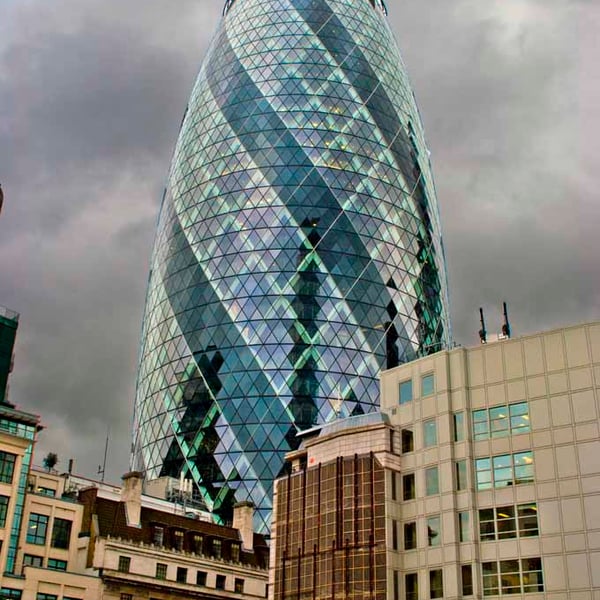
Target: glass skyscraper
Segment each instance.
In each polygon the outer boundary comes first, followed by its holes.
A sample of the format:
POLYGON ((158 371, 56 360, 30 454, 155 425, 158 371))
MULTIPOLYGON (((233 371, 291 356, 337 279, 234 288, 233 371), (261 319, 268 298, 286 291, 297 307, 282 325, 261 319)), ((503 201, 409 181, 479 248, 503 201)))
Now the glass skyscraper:
POLYGON ((378 409, 379 371, 446 347, 449 336, 447 288, 437 204, 426 144, 416 104, 381 0, 230 0, 199 74, 184 117, 161 208, 149 282, 137 386, 132 467, 145 471, 148 480, 165 475, 190 477, 208 508, 227 519, 234 501, 251 500, 257 507, 258 527, 268 529, 273 479, 281 472, 284 454, 294 447, 296 432, 337 417, 365 413, 378 409))

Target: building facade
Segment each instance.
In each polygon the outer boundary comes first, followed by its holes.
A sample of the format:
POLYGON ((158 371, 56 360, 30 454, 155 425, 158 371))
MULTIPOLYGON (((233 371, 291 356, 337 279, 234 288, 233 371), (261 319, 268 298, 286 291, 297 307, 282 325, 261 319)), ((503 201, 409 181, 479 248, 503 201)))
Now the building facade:
POLYGON ((294 448, 296 432, 332 418, 340 400, 347 414, 367 413, 378 409, 379 370, 446 348, 449 332, 445 268, 436 197, 419 114, 381 0, 230 0, 196 83, 186 111, 163 200, 153 256, 144 321, 135 410, 133 468, 144 471, 149 479, 167 475, 191 477, 209 509, 227 518, 235 501, 251 500, 257 507, 257 526, 268 530, 273 479, 281 473, 285 453, 294 448))
POLYGON ((19 315, 15 312, 0 306, 0 404, 6 402, 8 391, 8 378, 13 366, 13 359, 14 347, 19 319, 19 315))
POLYGON ((352 556, 359 551, 346 520, 347 511, 370 504, 375 524, 384 514, 384 533, 376 526, 371 537, 358 535, 359 545, 372 540, 371 556, 385 555, 384 575, 378 575, 378 561, 368 563, 372 584, 367 597, 397 600, 416 600, 514 595, 540 598, 594 600, 600 593, 600 323, 591 323, 468 348, 444 351, 382 373, 382 416, 370 423, 364 417, 342 420, 308 433, 299 450, 289 455, 293 473, 277 482, 272 555, 274 599, 363 597, 365 571, 355 567, 352 556), (322 483, 316 498, 337 521, 333 529, 323 526, 312 564, 307 559, 311 540, 303 525, 317 508, 310 483, 316 479, 322 483), (372 460, 374 468, 370 473, 346 466, 372 460), (337 573, 332 575, 327 566, 334 555, 339 562, 337 573), (292 545, 286 533, 299 528, 292 545))

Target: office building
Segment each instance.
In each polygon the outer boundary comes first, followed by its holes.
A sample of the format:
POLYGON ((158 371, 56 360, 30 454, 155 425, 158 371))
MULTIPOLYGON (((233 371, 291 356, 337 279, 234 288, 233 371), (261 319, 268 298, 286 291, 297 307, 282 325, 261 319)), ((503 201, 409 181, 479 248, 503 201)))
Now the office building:
POLYGON ((382 413, 339 420, 304 433, 301 447, 288 455, 293 472, 277 482, 272 536, 273 599, 356 598, 415 600, 526 595, 534 598, 592 600, 600 596, 600 323, 594 322, 435 354, 382 373, 382 413))
POLYGON ((183 121, 161 209, 151 268, 142 337, 134 421, 132 467, 152 479, 164 476, 192 478, 208 509, 227 519, 235 502, 250 500, 257 506, 257 527, 268 530, 273 480, 281 473, 285 453, 294 448, 297 432, 333 418, 339 404, 348 416, 377 411, 380 370, 444 349, 449 338, 446 278, 438 212, 427 147, 415 101, 381 0, 230 0, 194 87, 183 121))
POLYGON ((15 342, 19 319, 19 315, 15 312, 0 306, 0 404, 7 402, 8 386, 8 378, 13 366, 13 355, 15 342))

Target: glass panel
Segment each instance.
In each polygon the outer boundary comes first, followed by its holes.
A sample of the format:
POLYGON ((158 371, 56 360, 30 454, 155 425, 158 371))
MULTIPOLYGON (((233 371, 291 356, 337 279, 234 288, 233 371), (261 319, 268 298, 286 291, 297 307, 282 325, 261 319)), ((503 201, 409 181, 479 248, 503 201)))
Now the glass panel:
POLYGON ((537 504, 528 504, 518 506, 519 534, 522 537, 537 536, 539 533, 537 511, 537 504))
POLYGON ((460 412, 453 415, 453 421, 454 441, 456 442, 464 440, 464 413, 460 412))
POLYGON ((516 537, 515 511, 513 506, 507 506, 496 508, 498 537, 500 539, 507 539, 516 537))
POLYGON ((469 512, 459 512, 459 542, 466 542, 470 540, 469 516, 469 512))
POLYGON ((426 477, 426 495, 433 495, 439 493, 439 482, 438 467, 427 468, 425 473, 426 477))
POLYGON ((435 390, 434 389, 434 374, 429 374, 422 377, 421 386, 421 396, 428 396, 433 394, 435 390))
POLYGON ((506 561, 500 561, 500 570, 501 590, 503 594, 510 594, 521 593, 521 587, 519 567, 519 560, 508 560, 506 561))
POLYGON ((441 544, 440 516, 432 517, 427 519, 428 546, 437 546, 441 544))
POLYGON ((423 424, 424 446, 427 447, 433 446, 437 444, 437 427, 436 420, 432 419, 424 422, 423 424))
POLYGON ((498 575, 497 563, 493 562, 488 562, 486 563, 482 563, 483 585, 483 591, 485 596, 494 595, 498 595, 499 590, 498 575))
POLYGON ((401 405, 412 401, 413 397, 412 388, 412 380, 408 380, 400 383, 399 388, 399 402, 401 405))
POLYGON ((489 509, 483 509, 479 510, 480 534, 480 540, 484 541, 489 540, 495 540, 495 526, 494 509, 489 509))
POLYGON ((461 460, 456 463, 456 486, 458 491, 464 490, 468 487, 467 478, 467 460, 461 460))

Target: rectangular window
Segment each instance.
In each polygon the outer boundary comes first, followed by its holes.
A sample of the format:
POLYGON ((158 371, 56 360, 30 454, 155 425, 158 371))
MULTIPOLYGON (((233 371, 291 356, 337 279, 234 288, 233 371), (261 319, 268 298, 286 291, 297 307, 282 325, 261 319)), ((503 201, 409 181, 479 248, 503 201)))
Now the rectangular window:
POLYGON ((436 569, 429 572, 430 588, 430 598, 432 599, 443 598, 443 571, 440 569, 436 569))
POLYGON ((55 497, 56 495, 56 490, 55 490, 51 488, 41 486, 36 489, 36 493, 42 495, 50 497, 55 497))
POLYGON ((225 590, 226 584, 226 576, 224 575, 217 575, 216 578, 216 589, 223 590, 225 590))
POLYGON ((406 501, 411 500, 415 498, 415 473, 409 473, 411 474, 404 475, 402 479, 403 487, 403 500, 406 501))
POLYGON ((417 545, 417 535, 416 522, 404 523, 404 549, 409 550, 416 549, 417 545))
POLYGON ((405 576, 405 600, 418 600, 418 573, 407 573, 405 576))
POLYGON ((457 491, 461 491, 467 489, 468 485, 467 478, 467 460, 460 460, 455 463, 456 479, 456 487, 457 491))
POLYGON ((13 480, 14 469, 17 456, 13 454, 2 451, 0 451, 0 482, 10 484, 13 480))
POLYGON ((403 429, 401 433, 401 437, 402 453, 409 453, 414 451, 414 438, 412 430, 403 429))
POLYGON ((529 558, 518 560, 506 560, 498 562, 488 562, 482 563, 483 583, 483 592, 485 596, 531 593, 544 591, 541 558, 529 558))
POLYGON ((127 593, 120 593, 120 600, 133 600, 133 594, 127 593))
POLYGON ((434 374, 427 374, 422 377, 421 382, 421 394, 423 397, 432 395, 435 391, 434 380, 434 374))
POLYGON ((532 451, 497 456, 490 458, 475 459, 477 488, 479 490, 489 489, 493 487, 504 487, 514 485, 532 483, 534 479, 534 462, 532 451))
POLYGON ((235 592, 240 594, 244 593, 244 579, 239 578, 235 578, 234 583, 234 590, 235 592))
POLYGON ((22 590, 15 589, 11 588, 2 587, 0 590, 0 598, 4 599, 17 600, 21 600, 22 594, 22 590))
POLYGON ((172 539, 173 549, 180 551, 182 551, 184 546, 184 532, 180 530, 174 530, 172 533, 172 539))
POLYGON ((66 571, 67 569, 67 561, 58 559, 50 558, 48 558, 47 564, 47 568, 53 570, 62 571, 66 571))
POLYGON ((423 422, 423 433, 424 447, 429 447, 437 445, 437 424, 435 419, 431 419, 423 422))
POLYGON ((29 554, 25 554, 23 558, 23 567, 30 566, 36 567, 40 568, 43 567, 43 557, 29 554))
POLYGON ((239 562, 240 560, 240 544, 236 542, 232 542, 231 547, 231 555, 230 557, 233 562, 239 562))
POLYGON ((4 528, 6 524, 6 520, 8 511, 8 506, 10 498, 8 496, 0 495, 0 528, 4 528))
POLYGON ((473 431, 474 439, 478 440, 501 437, 530 432, 530 422, 527 401, 513 404, 497 406, 492 408, 473 411, 473 431))
POLYGON ((432 467, 425 470, 426 489, 426 496, 434 495, 439 493, 439 477, 438 466, 432 467))
POLYGON ((186 583, 187 579, 188 569, 183 567, 177 567, 176 576, 176 581, 179 583, 186 583))
POLYGON ((539 531, 537 513, 537 505, 534 503, 515 506, 504 506, 493 508, 479 510, 480 541, 508 539, 520 537, 530 537, 539 535, 539 531))
POLYGON ((391 497, 393 501, 397 501, 397 474, 391 470, 390 474, 391 478, 391 497))
POLYGON ((164 563, 157 563, 156 566, 156 577, 157 579, 166 580, 167 578, 167 569, 168 565, 164 563))
POLYGON ((464 412, 458 412, 453 414, 453 438, 455 442, 464 441, 464 412))
POLYGON ((207 572, 201 571, 197 571, 196 576, 196 585, 201 586, 206 586, 207 578, 207 572))
POLYGON ((38 592, 36 596, 36 600, 57 600, 58 596, 55 594, 44 593, 38 592))
POLYGON ((412 401, 413 397, 412 384, 412 380, 407 380, 399 384, 399 401, 400 405, 408 403, 412 401))
POLYGON ((129 573, 130 570, 131 558, 127 556, 119 556, 118 563, 118 571, 124 573, 129 573))
POLYGON ((45 545, 49 518, 49 517, 41 514, 31 513, 29 520, 26 538, 26 542, 29 543, 39 545, 45 545))
POLYGON ((152 526, 152 544, 158 546, 164 546, 164 527, 156 525, 152 526))
POLYGON ((392 534, 392 550, 397 550, 399 549, 398 544, 398 522, 392 518, 391 522, 392 534))
POLYGON ((473 596, 473 584, 472 565, 468 565, 462 565, 461 568, 462 596, 473 596))
POLYGON ((72 525, 72 521, 60 518, 54 518, 51 541, 51 546, 55 548, 65 549, 69 548, 72 525))
POLYGON ((220 559, 222 556, 222 540, 217 538, 216 538, 212 540, 212 554, 214 558, 220 559))
POLYGON ((428 546, 434 547, 435 546, 439 546, 441 542, 441 520, 439 516, 435 516, 427 518, 427 524, 428 546))
POLYGON ((203 554, 204 539, 203 535, 199 534, 194 534, 192 537, 192 551, 197 554, 203 554))
POLYGON ((469 512, 458 512, 459 530, 459 542, 466 542, 470 540, 469 529, 469 512))
POLYGON ((400 572, 394 569, 393 574, 393 600, 400 600, 400 572))

